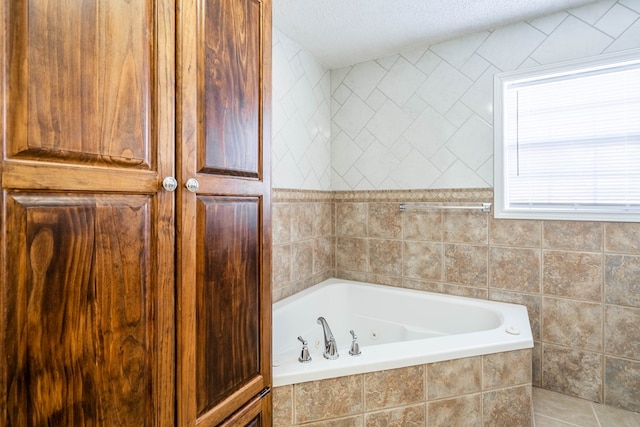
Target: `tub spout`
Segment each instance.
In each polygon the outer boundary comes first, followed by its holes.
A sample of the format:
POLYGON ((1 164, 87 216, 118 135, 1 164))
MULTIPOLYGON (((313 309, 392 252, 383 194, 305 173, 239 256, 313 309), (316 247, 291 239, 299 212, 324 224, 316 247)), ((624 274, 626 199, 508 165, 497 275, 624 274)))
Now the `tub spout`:
POLYGON ((339 356, 336 342, 329 326, 327 322, 324 317, 320 317, 316 320, 318 324, 322 325, 324 336, 324 347, 325 349, 323 355, 326 359, 337 359, 339 356))

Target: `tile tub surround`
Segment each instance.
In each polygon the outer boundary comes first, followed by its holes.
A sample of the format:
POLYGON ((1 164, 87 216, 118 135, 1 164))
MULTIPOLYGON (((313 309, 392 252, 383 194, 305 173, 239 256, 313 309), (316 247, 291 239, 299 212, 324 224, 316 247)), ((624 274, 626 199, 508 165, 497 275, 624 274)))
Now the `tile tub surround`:
POLYGON ((274 425, 283 427, 311 425, 370 426, 434 426, 453 425, 476 426, 532 426, 531 350, 527 349, 414 366, 404 368, 368 373, 278 387, 274 388, 274 425))
POLYGON ((330 247, 315 253, 321 260, 316 265, 327 266, 322 272, 314 273, 313 262, 301 280, 290 276, 295 259, 285 257, 284 280, 274 279, 274 302, 329 277, 335 277, 522 304, 528 307, 534 340, 532 384, 545 389, 640 413, 640 291, 640 223, 571 222, 565 221, 497 220, 490 214, 473 211, 441 211, 399 212, 398 202, 451 203, 476 203, 493 201, 491 189, 465 190, 408 190, 388 191, 314 192, 279 190, 274 191, 274 271, 279 250, 287 255, 299 240, 291 237, 293 217, 288 211, 300 215, 302 205, 321 203, 331 214, 330 223, 305 240, 326 239, 330 247), (287 225, 276 227, 277 221, 287 225))
POLYGON ((329 191, 274 189, 272 193, 272 236, 273 246, 272 281, 274 302, 335 276, 335 204, 329 191))

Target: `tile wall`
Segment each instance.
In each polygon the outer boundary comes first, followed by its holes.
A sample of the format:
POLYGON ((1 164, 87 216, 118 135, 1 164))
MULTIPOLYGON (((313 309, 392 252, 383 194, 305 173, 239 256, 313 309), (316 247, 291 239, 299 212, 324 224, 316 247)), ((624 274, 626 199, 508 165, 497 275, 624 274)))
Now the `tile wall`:
POLYGON ((492 201, 492 85, 494 73, 640 47, 640 0, 602 0, 583 7, 331 71, 282 34, 274 31, 273 182, 273 287, 274 302, 332 276, 526 304, 529 309, 535 340, 533 383, 547 389, 640 412, 640 224, 580 222, 493 220, 491 215, 468 212, 399 213, 396 208, 398 201, 448 203, 492 201))
POLYGON ((272 286, 274 302, 298 292, 322 281, 335 276, 335 204, 332 198, 332 193, 327 191, 293 190, 274 189, 272 196, 272 237, 273 241, 272 254, 272 286))
POLYGON ((362 190, 447 188, 490 188, 493 184, 493 80, 495 74, 640 47, 640 0, 602 0, 586 6, 527 21, 513 24, 339 69, 331 70, 331 189, 335 191, 362 190))
POLYGON ((273 70, 272 151, 273 173, 273 186, 277 188, 300 188, 318 190, 329 190, 331 174, 330 159, 330 71, 312 56, 278 30, 274 28, 272 40, 273 70))
POLYGON ((460 190, 317 192, 274 190, 274 301, 297 292, 330 276, 521 304, 528 306, 535 344, 533 355, 533 385, 554 391, 634 411, 640 412, 640 242, 640 223, 497 220, 490 214, 474 211, 429 211, 399 212, 398 202, 450 204, 491 202, 493 198, 491 189, 460 190))
POLYGON ((531 349, 507 352, 356 375, 279 387, 274 388, 274 425, 283 427, 292 426, 390 426, 417 427, 450 425, 455 426, 532 426, 531 349))

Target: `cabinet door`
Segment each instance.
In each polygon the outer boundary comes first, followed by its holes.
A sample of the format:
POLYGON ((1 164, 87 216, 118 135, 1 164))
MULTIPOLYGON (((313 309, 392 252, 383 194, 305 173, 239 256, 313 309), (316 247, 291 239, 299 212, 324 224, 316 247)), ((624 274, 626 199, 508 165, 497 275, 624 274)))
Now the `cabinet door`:
POLYGON ((220 426, 223 427, 272 427, 272 403, 271 394, 264 396, 258 396, 244 406, 236 413, 223 422, 220 426))
POLYGON ((191 191, 181 187, 178 212, 179 231, 178 336, 178 417, 182 426, 219 424, 270 386, 270 335, 271 313, 270 286, 270 115, 270 92, 271 6, 269 0, 183 0, 178 18, 179 94, 178 162, 182 184, 189 179, 197 180, 199 189, 191 191))
POLYGON ((0 236, 0 426, 167 426, 175 423, 174 240, 174 194, 159 190, 163 176, 174 173, 174 94, 175 6, 172 0, 95 1, 91 0, 1 0, 0 19, 4 26, 0 34, 0 95, 2 218, 0 236))

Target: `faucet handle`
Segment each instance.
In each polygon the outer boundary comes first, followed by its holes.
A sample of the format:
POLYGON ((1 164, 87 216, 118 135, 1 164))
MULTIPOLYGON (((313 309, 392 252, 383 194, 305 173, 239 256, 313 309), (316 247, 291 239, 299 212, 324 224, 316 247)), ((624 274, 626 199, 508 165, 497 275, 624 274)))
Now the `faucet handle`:
POLYGON ((309 352, 308 347, 308 341, 304 340, 302 336, 299 336, 297 339, 302 343, 302 347, 300 357, 299 355, 298 361, 302 363, 306 363, 311 362, 312 359, 309 352))
POLYGON ((357 341, 357 337, 354 331, 355 330, 350 330, 350 334, 352 335, 352 342, 351 347, 348 353, 352 356, 359 356, 361 353, 359 345, 357 341))

